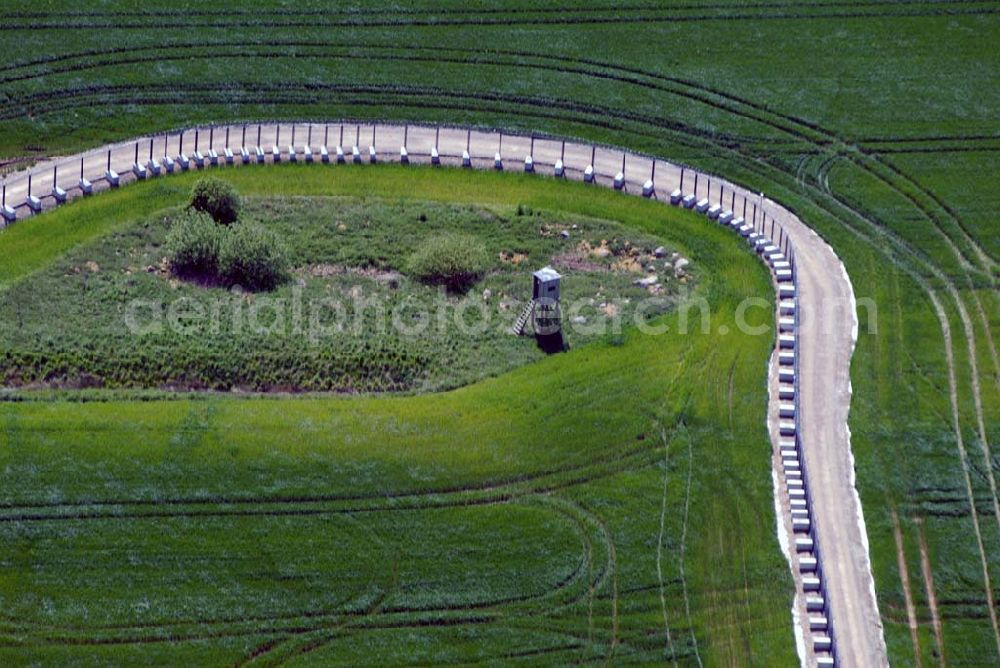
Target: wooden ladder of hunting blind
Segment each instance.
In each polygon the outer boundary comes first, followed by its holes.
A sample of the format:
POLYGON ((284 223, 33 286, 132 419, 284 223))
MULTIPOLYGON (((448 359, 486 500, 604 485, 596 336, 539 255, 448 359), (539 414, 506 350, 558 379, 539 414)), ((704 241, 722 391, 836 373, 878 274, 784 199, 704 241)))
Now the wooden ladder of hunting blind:
POLYGON ((535 300, 530 300, 523 309, 515 323, 511 328, 511 333, 516 336, 519 336, 523 334, 528 321, 530 318, 535 305, 535 300))

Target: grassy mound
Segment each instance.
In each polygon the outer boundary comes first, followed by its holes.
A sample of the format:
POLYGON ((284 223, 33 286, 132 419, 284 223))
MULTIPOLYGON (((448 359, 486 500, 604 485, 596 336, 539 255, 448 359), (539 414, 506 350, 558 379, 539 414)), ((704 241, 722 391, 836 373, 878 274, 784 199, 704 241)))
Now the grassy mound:
POLYGON ((0 333, 6 353, 0 357, 0 384, 24 387, 77 387, 369 392, 450 388, 503 372, 545 356, 530 339, 510 336, 507 330, 530 295, 532 270, 551 263, 564 272, 566 313, 588 327, 566 327, 570 345, 585 345, 639 318, 652 318, 672 307, 681 291, 693 286, 675 278, 667 259, 652 255, 663 240, 610 222, 551 210, 519 215, 513 207, 450 206, 431 202, 393 202, 379 198, 248 198, 241 223, 221 227, 202 214, 171 210, 145 217, 72 252, 46 270, 0 295, 0 317, 13 324, 0 333), (469 289, 478 277, 475 290, 466 295, 440 291, 436 285, 469 289), (654 293, 634 282, 662 275, 654 293), (247 293, 239 288, 274 290, 265 294, 247 293))

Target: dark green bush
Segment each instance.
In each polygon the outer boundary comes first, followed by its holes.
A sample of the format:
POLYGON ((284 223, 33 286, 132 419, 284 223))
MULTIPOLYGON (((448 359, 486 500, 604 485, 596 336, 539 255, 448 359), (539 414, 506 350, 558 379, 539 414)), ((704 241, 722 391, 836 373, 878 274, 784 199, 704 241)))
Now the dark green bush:
POLYGON ((468 235, 453 233, 449 233, 430 238, 421 244, 409 258, 405 268, 408 273, 427 283, 443 285, 454 291, 466 290, 484 274, 489 266, 489 255, 484 244, 476 238, 468 235))
POLYGON ((208 214, 216 222, 223 225, 229 225, 237 221, 242 204, 241 197, 232 185, 225 181, 212 177, 203 177, 196 182, 193 188, 190 205, 194 209, 208 214))
POLYGON ((198 212, 188 212, 173 222, 166 236, 165 245, 173 270, 179 274, 213 275, 216 271, 221 239, 225 229, 220 227, 208 216, 198 212))
POLYGON ((240 223, 227 229, 221 240, 218 264, 220 276, 230 284, 237 284, 251 290, 270 290, 286 280, 289 274, 289 264, 287 252, 279 237, 271 231, 256 224, 240 223))

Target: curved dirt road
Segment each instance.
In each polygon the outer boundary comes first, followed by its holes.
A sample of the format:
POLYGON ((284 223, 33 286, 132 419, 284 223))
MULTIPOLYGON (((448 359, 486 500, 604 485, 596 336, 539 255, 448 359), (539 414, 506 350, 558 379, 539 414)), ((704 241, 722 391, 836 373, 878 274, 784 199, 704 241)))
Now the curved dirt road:
MULTIPOLYGON (((532 155, 538 173, 552 174, 555 162, 563 160, 567 178, 581 179, 588 165, 593 165, 596 183, 607 186, 624 170, 625 190, 638 194, 649 179, 661 200, 676 188, 703 197, 741 214, 741 202, 754 203, 782 228, 794 247, 797 287, 799 388, 796 394, 802 452, 812 504, 811 514, 827 596, 826 611, 835 633, 837 665, 866 667, 887 665, 887 655, 875 594, 860 503, 854 484, 854 470, 847 420, 851 396, 849 370, 857 331, 853 290, 839 258, 819 236, 782 206, 713 176, 695 172, 648 156, 577 142, 524 137, 455 128, 392 125, 338 124, 271 124, 206 128, 132 140, 33 167, 32 193, 52 207, 53 166, 58 165, 58 186, 77 197, 81 169, 97 190, 108 186, 102 179, 108 164, 128 182, 136 155, 140 162, 202 151, 208 163, 209 148, 214 148, 224 164, 227 136, 237 165, 241 164, 239 149, 244 143, 250 151, 258 144, 266 149, 271 162, 271 146, 279 145, 286 161, 293 138, 300 161, 307 141, 318 154, 319 146, 343 146, 348 164, 352 162, 351 147, 359 146, 361 162, 368 162, 370 145, 376 146, 378 160, 400 160, 400 146, 407 145, 411 162, 429 163, 431 148, 437 145, 443 164, 460 165, 463 151, 469 151, 473 167, 491 168, 499 151, 506 169, 523 169, 525 155, 532 155)), ((797 637, 806 639, 799 652, 805 665, 817 665, 817 656, 812 646, 802 582, 793 549, 787 555, 796 581, 797 637)), ((18 218, 30 215, 24 203, 28 193, 28 172, 16 172, 5 178, 7 205, 17 207, 18 218)), ((770 407, 777 479, 782 477, 777 428, 778 399, 777 386, 772 382, 770 407)), ((786 491, 781 483, 776 490, 786 545, 794 543, 786 491)))

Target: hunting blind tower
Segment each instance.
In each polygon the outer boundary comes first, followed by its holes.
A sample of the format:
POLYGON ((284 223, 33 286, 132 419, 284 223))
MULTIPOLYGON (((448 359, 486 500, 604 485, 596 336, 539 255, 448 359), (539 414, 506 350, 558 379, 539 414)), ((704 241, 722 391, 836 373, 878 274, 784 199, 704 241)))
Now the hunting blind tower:
POLYGON ((561 275, 549 266, 534 272, 533 279, 532 298, 522 311, 512 330, 515 335, 519 335, 523 333, 530 318, 536 335, 551 335, 560 331, 560 287, 561 275))

